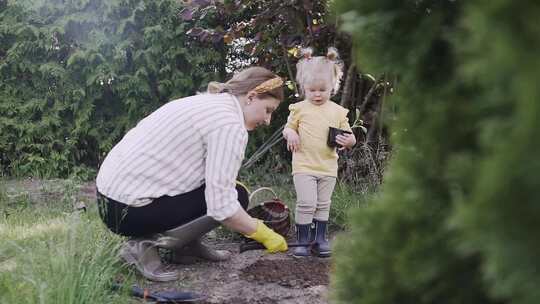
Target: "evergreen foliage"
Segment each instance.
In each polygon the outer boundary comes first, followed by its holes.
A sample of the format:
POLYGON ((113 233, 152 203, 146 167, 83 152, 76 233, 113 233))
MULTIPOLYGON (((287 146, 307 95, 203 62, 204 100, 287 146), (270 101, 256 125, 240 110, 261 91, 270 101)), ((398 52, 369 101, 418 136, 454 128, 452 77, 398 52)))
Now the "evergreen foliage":
MULTIPOLYGON (((295 66, 301 54, 300 49, 306 46, 313 47, 316 55, 325 55, 328 47, 333 46, 339 49, 340 58, 344 61, 346 67, 350 67, 351 40, 349 35, 337 29, 337 21, 330 5, 330 1, 320 0, 287 1, 277 0, 265 1, 187 1, 186 7, 180 13, 181 18, 190 24, 191 28, 186 34, 202 42, 208 43, 223 42, 227 52, 227 60, 223 66, 227 72, 234 71, 248 65, 265 66, 285 79, 285 101, 273 114, 271 125, 267 128, 260 128, 251 133, 245 155, 251 156, 262 145, 266 144, 275 132, 279 133, 289 114, 287 104, 299 101, 300 96, 296 94, 295 73, 295 66)), ((290 163, 291 153, 286 149, 286 145, 277 145, 261 157, 257 164, 259 166, 271 165, 272 170, 283 172, 290 171, 285 164, 290 163)), ((343 95, 339 93, 332 99, 351 109, 351 120, 355 105, 354 100, 360 100, 369 87, 365 91, 356 70, 349 68, 350 81, 343 79, 343 83, 349 83, 351 87, 355 87, 354 94, 343 95)))
POLYGON ((386 172, 382 193, 366 208, 356 211, 350 219, 352 231, 338 243, 333 283, 337 300, 346 303, 536 303, 540 297, 537 287, 540 283, 539 263, 540 243, 534 231, 540 216, 540 208, 538 204, 540 173, 538 123, 540 89, 537 85, 540 68, 537 56, 540 49, 540 30, 536 21, 540 7, 530 1, 488 0, 462 1, 364 1, 340 0, 336 2, 344 14, 344 28, 353 33, 358 63, 376 70, 396 74, 400 80, 391 101, 399 106, 399 116, 392 128, 396 150, 394 158, 386 172))
POLYGON ((92 171, 119 138, 140 119, 171 99, 193 94, 211 79, 216 79, 217 64, 222 64, 224 54, 190 39, 184 33, 189 29, 177 15, 181 8, 176 0, 113 0, 43 1, 3 1, 0 5, 0 171, 2 175, 55 177, 73 175, 91 176, 92 171))

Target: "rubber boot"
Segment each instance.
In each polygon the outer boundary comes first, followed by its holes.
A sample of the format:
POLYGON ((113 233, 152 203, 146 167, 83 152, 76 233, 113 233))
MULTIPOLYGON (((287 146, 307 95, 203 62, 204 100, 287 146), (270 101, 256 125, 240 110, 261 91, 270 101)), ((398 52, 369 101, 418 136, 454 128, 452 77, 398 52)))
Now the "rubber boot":
POLYGON ((224 250, 217 250, 210 247, 204 244, 200 238, 196 240, 189 243, 180 249, 173 250, 170 258, 170 262, 176 264, 193 264, 197 262, 202 260, 206 261, 215 262, 225 261, 231 258, 232 255, 230 251, 224 250))
POLYGON ((209 216, 203 216, 176 228, 164 232, 159 235, 158 242, 159 247, 171 250, 171 254, 169 258, 170 262, 182 264, 190 264, 195 262, 199 259, 211 261, 223 261, 229 259, 231 255, 230 251, 220 250, 215 250, 203 244, 201 241, 202 236, 221 224, 209 216))
POLYGON ((321 257, 331 257, 331 249, 330 244, 327 238, 327 227, 328 221, 322 221, 314 220, 314 225, 312 229, 313 239, 313 243, 311 249, 312 253, 316 256, 321 257))
MULTIPOLYGON (((310 238, 310 230, 311 224, 296 224, 296 237, 297 235, 296 242, 299 244, 309 244, 310 238)), ((293 250, 293 256, 298 257, 303 257, 310 256, 310 252, 309 245, 307 246, 303 246, 295 247, 293 250)))
POLYGON ((124 243, 120 251, 120 255, 128 265, 132 265, 136 267, 143 276, 150 280, 155 281, 164 282, 177 280, 179 275, 176 270, 169 270, 161 261, 155 240, 151 238, 133 238, 124 243))

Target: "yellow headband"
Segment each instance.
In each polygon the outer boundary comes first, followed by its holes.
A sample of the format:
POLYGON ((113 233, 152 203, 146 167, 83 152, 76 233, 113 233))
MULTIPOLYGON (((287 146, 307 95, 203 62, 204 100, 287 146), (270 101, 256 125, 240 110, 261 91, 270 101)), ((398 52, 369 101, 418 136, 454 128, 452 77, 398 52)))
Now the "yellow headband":
POLYGON ((254 89, 255 92, 259 94, 265 93, 277 88, 281 87, 283 85, 283 81, 279 76, 275 76, 277 77, 265 81, 256 87, 254 89))

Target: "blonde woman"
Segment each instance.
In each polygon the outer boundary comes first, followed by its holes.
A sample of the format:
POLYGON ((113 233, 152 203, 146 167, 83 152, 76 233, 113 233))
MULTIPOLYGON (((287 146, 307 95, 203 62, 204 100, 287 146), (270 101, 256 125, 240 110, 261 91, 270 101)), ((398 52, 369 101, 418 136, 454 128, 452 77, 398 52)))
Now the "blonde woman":
POLYGON ((187 256, 216 261, 227 260, 230 252, 214 250, 201 243, 201 237, 207 232, 221 224, 263 244, 269 252, 287 251, 285 239, 245 212, 248 203, 247 190, 235 183, 248 140, 248 131, 270 123, 271 116, 283 99, 283 81, 277 75, 261 67, 253 67, 241 71, 225 83, 210 82, 207 93, 170 101, 142 120, 110 151, 100 168, 96 181, 101 218, 114 233, 130 237, 121 250, 120 255, 127 263, 132 264, 148 279, 156 281, 169 281, 178 279, 178 273, 163 266, 158 253, 158 246, 172 250, 172 262, 182 262, 187 256))

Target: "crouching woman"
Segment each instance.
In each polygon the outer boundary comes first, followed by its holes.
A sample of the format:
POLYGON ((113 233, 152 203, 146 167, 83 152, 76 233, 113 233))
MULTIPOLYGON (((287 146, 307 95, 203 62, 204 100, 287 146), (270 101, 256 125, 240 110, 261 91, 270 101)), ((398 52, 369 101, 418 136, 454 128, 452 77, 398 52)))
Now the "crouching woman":
POLYGON ((283 99, 283 81, 275 74, 263 68, 251 67, 240 72, 225 83, 210 83, 207 93, 174 100, 164 105, 139 122, 109 153, 100 167, 96 182, 100 215, 107 227, 115 233, 128 237, 127 242, 122 246, 120 255, 127 263, 135 266, 144 277, 156 281, 172 281, 178 278, 178 272, 164 267, 158 253, 158 247, 170 249, 172 253, 172 262, 179 262, 186 257, 196 257, 214 261, 221 261, 230 258, 230 252, 211 249, 201 242, 201 236, 221 224, 263 244, 269 252, 287 251, 287 245, 283 237, 246 213, 248 202, 247 190, 235 183, 243 159, 248 137, 248 131, 270 123, 272 113, 283 99))

